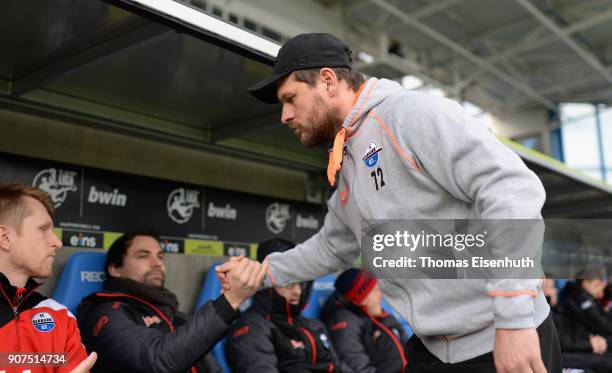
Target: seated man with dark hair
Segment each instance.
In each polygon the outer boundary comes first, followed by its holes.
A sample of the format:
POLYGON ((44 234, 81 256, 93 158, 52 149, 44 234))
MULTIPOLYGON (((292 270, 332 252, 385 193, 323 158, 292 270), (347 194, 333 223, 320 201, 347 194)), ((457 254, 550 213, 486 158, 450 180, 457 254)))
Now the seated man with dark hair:
POLYGON ((356 372, 403 372, 407 363, 403 347, 408 339, 402 327, 394 317, 383 310, 381 305, 382 294, 378 287, 377 279, 365 270, 350 268, 342 273, 335 282, 336 291, 329 297, 322 311, 321 316, 328 328, 333 343, 341 360, 345 362, 356 372))
MULTIPOLYGON (((226 347, 226 356, 233 372, 341 372, 346 370, 341 367, 332 348, 324 326, 319 320, 301 317, 300 313, 305 306, 311 292, 312 282, 294 284, 283 288, 277 287, 261 290, 255 294, 252 305, 237 321, 230 330, 226 347)), ((267 255, 273 252, 282 252, 294 247, 295 243, 282 239, 273 239, 260 244, 258 250, 258 261, 263 261, 267 255)))
POLYGON ((606 282, 602 273, 596 270, 588 270, 582 272, 576 277, 580 278, 574 282, 568 282, 562 292, 563 298, 560 312, 556 319, 563 355, 563 366, 569 368, 577 368, 588 369, 593 372, 612 372, 612 355, 610 351, 610 344, 612 340, 612 321, 603 310, 599 300, 602 298, 606 282))
POLYGON ((259 288, 268 265, 243 265, 236 272, 228 274, 228 280, 233 282, 236 287, 222 295, 214 301, 207 302, 189 318, 178 311, 178 301, 176 296, 164 287, 166 268, 158 236, 154 232, 136 231, 119 237, 109 249, 105 265, 106 279, 104 291, 92 294, 83 300, 78 309, 78 318, 87 350, 95 350, 99 356, 94 372, 181 372, 189 370, 193 372, 219 372, 220 368, 215 360, 207 353, 222 336, 236 316, 239 305, 259 288))

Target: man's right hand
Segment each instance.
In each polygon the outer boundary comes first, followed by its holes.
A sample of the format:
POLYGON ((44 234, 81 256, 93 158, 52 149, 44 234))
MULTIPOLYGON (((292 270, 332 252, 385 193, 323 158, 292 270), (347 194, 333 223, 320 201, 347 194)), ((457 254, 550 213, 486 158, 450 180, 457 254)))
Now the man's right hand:
POLYGON ((588 338, 590 338, 590 343, 595 354, 603 355, 607 350, 607 343, 606 339, 601 336, 597 335, 592 335, 588 338))
POLYGON ((256 293, 260 287, 267 272, 268 268, 267 262, 261 263, 243 257, 239 257, 223 264, 232 264, 222 269, 231 268, 224 271, 216 270, 223 285, 223 293, 226 298, 232 307, 236 309, 247 299, 256 293))

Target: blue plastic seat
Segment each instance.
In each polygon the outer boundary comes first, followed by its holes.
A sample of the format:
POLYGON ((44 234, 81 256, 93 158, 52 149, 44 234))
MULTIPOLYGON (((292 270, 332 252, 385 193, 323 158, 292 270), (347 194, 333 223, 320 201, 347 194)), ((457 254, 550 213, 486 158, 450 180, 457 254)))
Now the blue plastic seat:
POLYGON ((554 282, 555 282, 555 286, 559 291, 562 290, 569 280, 565 279, 555 279, 554 282))
POLYGON ((336 278, 336 274, 329 274, 319 278, 314 281, 312 291, 306 306, 302 311, 301 316, 308 318, 318 318, 321 309, 327 299, 332 293, 335 290, 334 285, 336 278))
POLYGON ((52 295, 53 299, 66 306, 71 313, 76 314, 76 309, 81 300, 88 295, 94 292, 102 290, 105 278, 104 271, 104 267, 106 256, 106 252, 76 252, 70 256, 65 265, 59 280, 52 295))
MULTIPOLYGON (((210 266, 204 280, 204 283, 200 292, 196 305, 196 310, 208 301, 216 299, 220 296, 222 287, 216 275, 215 267, 223 263, 223 261, 216 261, 210 266)), ((218 343, 216 343, 212 350, 214 356, 225 372, 230 373, 231 371, 227 362, 224 351, 225 349, 226 338, 222 338, 218 343)), ((244 304, 241 307, 243 310, 244 304)))

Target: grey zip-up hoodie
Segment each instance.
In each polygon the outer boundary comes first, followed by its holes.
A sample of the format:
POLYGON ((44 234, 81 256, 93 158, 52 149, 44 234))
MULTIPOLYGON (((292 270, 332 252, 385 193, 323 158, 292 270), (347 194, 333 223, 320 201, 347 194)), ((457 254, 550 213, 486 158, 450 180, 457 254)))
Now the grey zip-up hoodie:
MULTIPOLYGON (((294 282, 310 281, 320 276, 349 268, 359 256, 362 224, 367 219, 540 219, 545 193, 540 181, 515 154, 466 113, 460 105, 448 99, 406 90, 390 80, 370 78, 366 83, 343 125, 349 132, 337 189, 329 200, 324 225, 317 234, 291 250, 269 255, 270 272, 263 284, 285 286, 294 282), (363 159, 372 141, 380 148, 378 164, 382 170, 375 179, 363 159)), ((410 324, 416 334, 430 351, 443 362, 452 363, 464 361, 493 350, 495 328, 519 329, 539 327, 550 311, 541 290, 541 280, 427 279, 399 279, 380 279, 379 284, 386 299, 410 324)))

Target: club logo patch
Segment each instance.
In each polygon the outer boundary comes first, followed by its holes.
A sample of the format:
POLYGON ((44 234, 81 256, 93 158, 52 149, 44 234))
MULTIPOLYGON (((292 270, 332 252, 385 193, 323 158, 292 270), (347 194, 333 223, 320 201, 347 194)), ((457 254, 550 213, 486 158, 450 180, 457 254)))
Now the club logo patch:
POLYGON ((330 344, 328 338, 326 334, 321 334, 320 337, 321 342, 326 350, 330 348, 330 344))
POLYGON ((144 324, 145 322, 146 327, 151 327, 149 326, 157 324, 161 323, 161 319, 159 317, 155 316, 144 316, 142 317, 144 324))
POLYGON ((369 145, 365 155, 363 159, 364 164, 369 168, 375 167, 379 160, 379 154, 382 150, 382 147, 378 148, 376 143, 372 141, 369 145))
POLYGON ((49 313, 45 312, 40 312, 35 314, 32 318, 32 324, 35 329, 41 332, 48 332, 52 331, 55 327, 55 322, 53 318, 49 313))
POLYGON ((398 329, 394 328, 391 329, 394 334, 397 338, 400 338, 400 334, 398 329))

